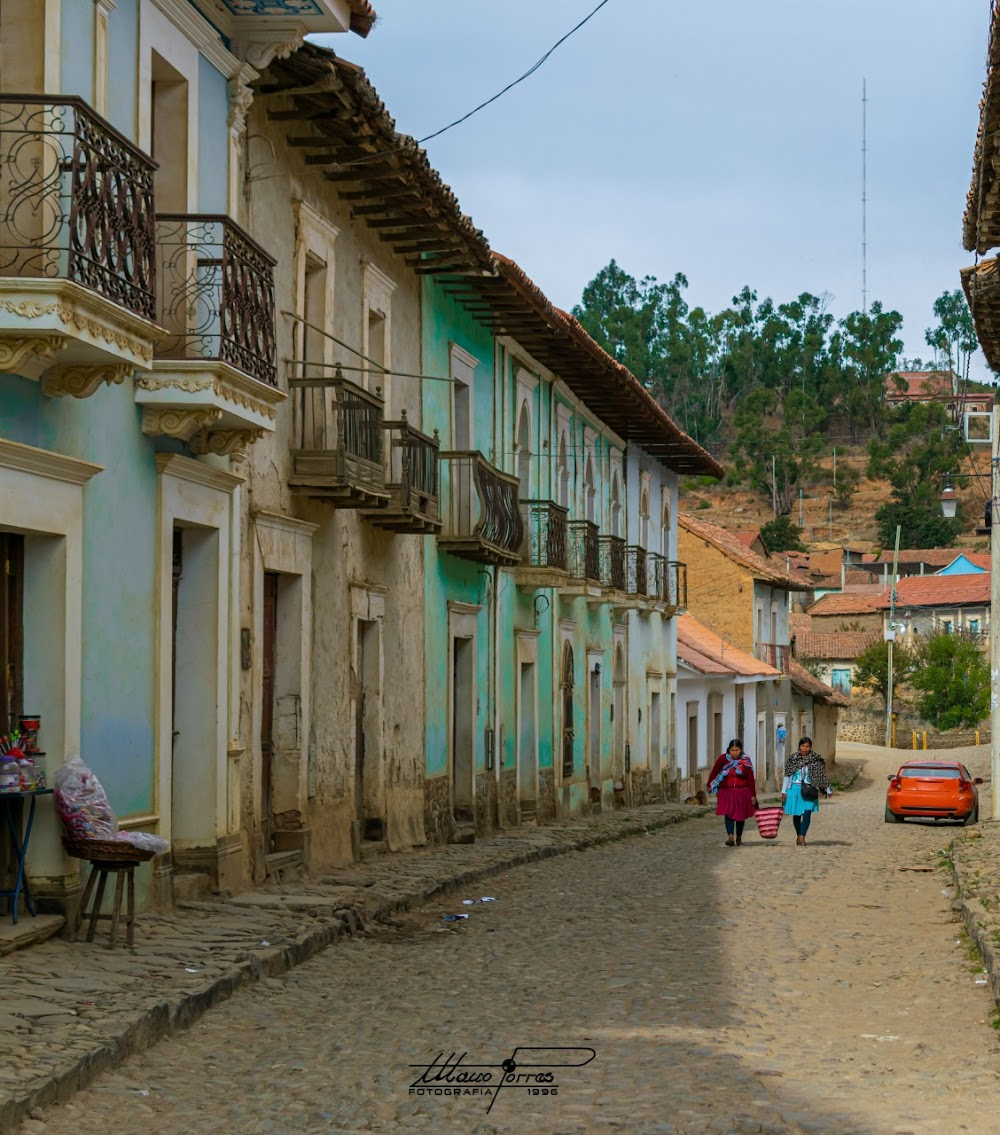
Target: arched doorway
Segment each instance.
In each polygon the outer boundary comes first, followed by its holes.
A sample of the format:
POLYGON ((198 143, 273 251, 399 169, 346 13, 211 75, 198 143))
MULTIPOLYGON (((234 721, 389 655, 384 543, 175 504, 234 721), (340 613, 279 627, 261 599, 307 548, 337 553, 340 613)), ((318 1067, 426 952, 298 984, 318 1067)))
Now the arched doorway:
POLYGON ((621 495, 619 478, 616 472, 612 479, 611 500, 611 533, 613 537, 621 537, 621 495))
POLYGON ((530 437, 530 417, 527 403, 522 403, 519 419, 517 444, 518 448, 518 462, 519 494, 521 501, 530 499, 530 464, 531 460, 530 437))
POLYGON ((574 720, 574 658, 572 646, 567 642, 564 646, 562 668, 562 774, 564 780, 572 779, 574 772, 574 755, 575 743, 574 720))
POLYGON ((624 651, 620 643, 615 646, 613 685, 613 743, 614 747, 613 760, 614 779, 624 778, 625 764, 625 729, 626 709, 625 705, 626 681, 624 651))
POLYGON ((567 436, 564 430, 560 437, 558 451, 557 468, 558 486, 557 484, 558 502, 563 508, 569 508, 569 497, 570 475, 568 463, 567 442, 567 436))
POLYGON ((585 468, 585 478, 584 482, 585 494, 586 519, 591 522, 596 522, 596 494, 593 463, 590 457, 588 456, 585 468))

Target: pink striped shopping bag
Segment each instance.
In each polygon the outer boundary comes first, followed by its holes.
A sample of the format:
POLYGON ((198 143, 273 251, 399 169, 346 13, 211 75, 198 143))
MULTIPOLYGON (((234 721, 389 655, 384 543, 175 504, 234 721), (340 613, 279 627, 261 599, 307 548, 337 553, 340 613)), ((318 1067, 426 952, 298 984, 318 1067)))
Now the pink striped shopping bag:
POLYGON ((783 809, 779 806, 762 808, 756 811, 754 816, 760 836, 765 839, 772 839, 776 838, 783 813, 783 809))

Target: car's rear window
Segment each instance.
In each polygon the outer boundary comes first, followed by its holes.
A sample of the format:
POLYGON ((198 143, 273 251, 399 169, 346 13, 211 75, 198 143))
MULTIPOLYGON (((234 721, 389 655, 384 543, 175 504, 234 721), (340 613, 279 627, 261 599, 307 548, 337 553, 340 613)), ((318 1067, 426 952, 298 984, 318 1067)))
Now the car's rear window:
POLYGON ((901 769, 899 775, 908 778, 931 778, 960 779, 960 772, 959 768, 941 767, 908 766, 901 769))

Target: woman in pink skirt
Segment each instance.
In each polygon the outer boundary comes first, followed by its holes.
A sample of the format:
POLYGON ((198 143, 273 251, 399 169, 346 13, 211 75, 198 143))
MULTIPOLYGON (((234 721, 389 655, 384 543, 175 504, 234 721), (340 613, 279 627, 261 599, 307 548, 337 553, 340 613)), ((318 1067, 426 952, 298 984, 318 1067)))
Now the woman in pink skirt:
POLYGON ((744 751, 742 741, 733 738, 729 744, 726 752, 718 757, 709 776, 709 790, 717 795, 716 815, 723 815, 727 834, 726 847, 741 846, 745 821, 754 815, 757 805, 754 771, 752 760, 744 751))

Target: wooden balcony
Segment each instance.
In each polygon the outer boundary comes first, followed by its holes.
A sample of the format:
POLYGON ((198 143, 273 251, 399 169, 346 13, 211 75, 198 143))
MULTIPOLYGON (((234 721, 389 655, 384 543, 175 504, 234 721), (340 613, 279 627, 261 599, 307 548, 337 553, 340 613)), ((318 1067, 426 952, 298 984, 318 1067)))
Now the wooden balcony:
POLYGON ((516 573, 517 585, 524 587, 557 586, 568 578, 568 553, 567 526, 568 510, 552 501, 542 500, 520 501, 520 507, 524 533, 521 562, 516 573))
POLYGON ((567 525, 569 548, 569 569, 570 579, 578 581, 600 583, 599 529, 595 522, 585 521, 569 521, 567 525))
POLYGON ((88 397, 104 383, 121 383, 128 374, 150 368, 154 345, 164 334, 156 324, 156 279, 153 181, 156 164, 79 98, 2 94, 0 98, 0 353, 4 371, 40 380, 46 395, 88 397))
POLYGON ((289 385, 294 401, 292 469, 289 481, 293 493, 327 501, 336 507, 373 509, 388 506, 391 494, 385 483, 383 400, 343 377, 338 367, 332 375, 308 376, 289 379, 289 385))
POLYGON ((789 668, 790 648, 789 644, 758 643, 755 648, 754 654, 757 659, 784 673, 788 672, 789 668))
POLYGON ((626 547, 626 591, 629 595, 639 597, 648 597, 647 554, 646 550, 639 546, 631 545, 626 547))
POLYGON ((518 480, 496 468, 478 451, 447 451, 440 454, 442 468, 442 529, 437 538, 439 548, 456 556, 476 562, 504 566, 514 566, 521 562, 524 539, 524 526, 518 503, 518 480))
POLYGON ((442 525, 439 510, 439 473, 438 460, 439 444, 437 430, 432 438, 409 425, 405 409, 401 420, 383 423, 388 440, 386 488, 389 494, 388 504, 382 508, 362 514, 366 521, 376 527, 399 533, 437 533, 442 525))
POLYGON ((626 586, 626 546, 624 538, 616 536, 598 536, 599 556, 599 578, 603 588, 624 594, 626 586))

